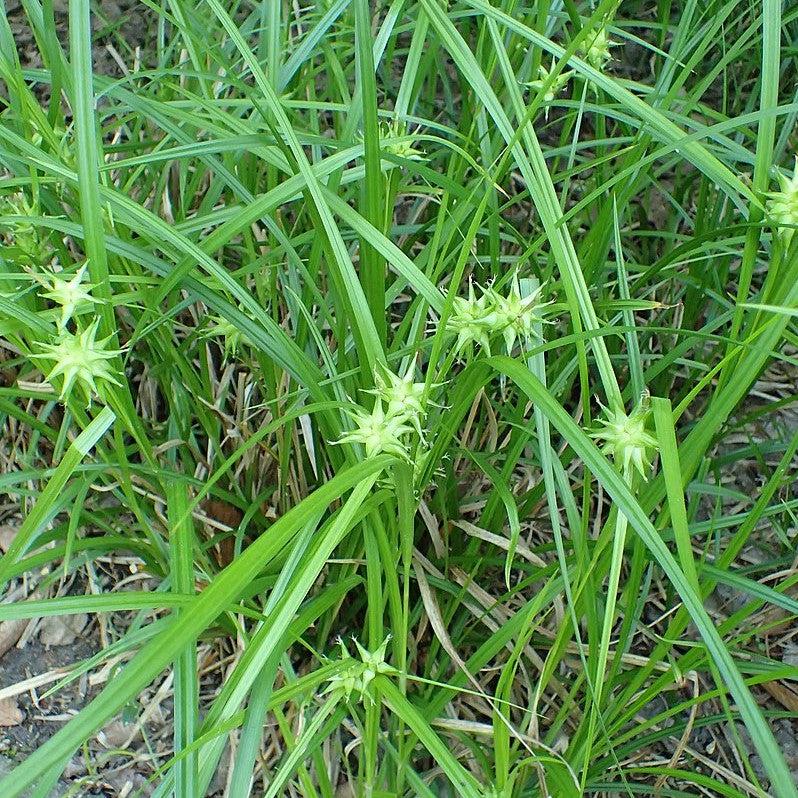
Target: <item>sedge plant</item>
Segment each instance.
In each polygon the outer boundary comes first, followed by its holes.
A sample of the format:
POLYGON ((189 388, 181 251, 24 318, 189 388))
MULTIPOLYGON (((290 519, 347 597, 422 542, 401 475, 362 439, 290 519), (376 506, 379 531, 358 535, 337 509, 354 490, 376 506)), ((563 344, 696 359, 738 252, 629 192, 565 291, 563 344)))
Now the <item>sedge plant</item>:
POLYGON ((0 16, 0 334, 4 512, 15 533, 0 561, 0 622, 87 613, 97 656, 78 661, 54 691, 85 674, 99 675, 79 711, 0 779, 0 795, 46 794, 69 763, 75 791, 92 791, 107 764, 96 735, 117 716, 145 727, 145 695, 165 694, 163 744, 128 753, 156 796, 375 796, 798 795, 784 729, 794 729, 794 669, 788 631, 798 613, 794 590, 798 270, 795 105, 796 10, 775 0, 668 3, 364 0, 147 3, 142 42, 85 0, 69 0, 65 15, 51 3, 30 0, 0 16), (38 51, 21 61, 13 36, 24 27, 38 51), (114 52, 112 71, 93 56, 114 52))

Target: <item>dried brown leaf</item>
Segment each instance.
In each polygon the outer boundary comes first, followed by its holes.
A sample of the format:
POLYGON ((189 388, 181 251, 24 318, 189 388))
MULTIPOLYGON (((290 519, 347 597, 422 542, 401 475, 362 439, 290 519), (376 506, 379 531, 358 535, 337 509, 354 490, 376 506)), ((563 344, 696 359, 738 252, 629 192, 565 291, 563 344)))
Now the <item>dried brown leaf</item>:
POLYGON ((41 623, 39 631, 39 640, 46 646, 62 646, 72 644, 87 624, 88 616, 84 614, 77 614, 64 616, 52 616, 44 618, 41 623))
POLYGON ((29 619, 19 619, 0 622, 0 658, 11 648, 15 645, 22 635, 29 622, 29 619))
POLYGON ((0 526, 0 550, 3 554, 8 550, 10 546, 17 534, 19 529, 19 525, 13 524, 4 524, 0 526))
POLYGON ((446 625, 439 608, 438 603, 425 575, 423 565, 415 559, 414 569, 423 605, 434 632, 439 641, 446 652, 457 666, 465 675, 478 692, 483 692, 480 684, 470 672, 454 646, 446 629, 446 625))
POLYGON ((762 687, 777 701, 786 709, 791 712, 798 712, 798 692, 788 687, 782 681, 771 681, 762 683, 762 687))
POLYGON ((0 701, 0 727, 11 727, 19 725, 24 719, 24 714, 18 705, 17 701, 13 698, 5 698, 0 701))

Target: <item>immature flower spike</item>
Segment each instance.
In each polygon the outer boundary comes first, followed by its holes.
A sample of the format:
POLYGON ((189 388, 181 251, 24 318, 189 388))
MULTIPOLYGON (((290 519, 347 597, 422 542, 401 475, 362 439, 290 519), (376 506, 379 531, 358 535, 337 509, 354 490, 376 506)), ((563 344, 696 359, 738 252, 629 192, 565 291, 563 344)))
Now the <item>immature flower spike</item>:
POLYGON ((497 291, 491 289, 490 293, 493 302, 497 328, 501 329, 508 355, 511 355, 517 336, 527 342, 539 336, 535 327, 543 322, 540 311, 543 307, 551 303, 541 303, 541 297, 544 286, 539 286, 526 296, 522 298, 517 272, 513 276, 507 296, 503 296, 497 291))
POLYGON ((382 148, 386 151, 400 158, 417 161, 424 160, 425 155, 422 151, 415 148, 413 139, 409 137, 413 135, 408 133, 405 126, 396 119, 391 124, 385 123, 380 125, 380 143, 382 148))
POLYGON ((595 69, 601 71, 612 58, 610 51, 610 47, 617 46, 618 42, 609 41, 606 25, 601 25, 598 27, 594 28, 587 33, 586 37, 579 46, 579 51, 587 63, 595 69))
POLYGON ((49 283, 43 282, 44 286, 49 289, 42 292, 42 296, 61 306, 61 318, 59 322, 59 329, 64 330, 71 319, 75 316, 88 310, 91 305, 100 302, 90 294, 94 286, 89 284, 83 285, 82 283, 88 264, 84 263, 69 281, 57 275, 52 276, 49 283))
POLYGON ((603 441, 602 451, 612 456, 616 463, 621 464, 625 473, 629 473, 632 465, 646 480, 651 467, 649 457, 651 452, 655 451, 658 445, 657 440, 645 430, 650 411, 646 395, 629 416, 622 410, 613 410, 605 409, 606 420, 598 419, 604 428, 593 432, 590 437, 603 441))
POLYGON ((117 385, 121 384, 112 371, 108 361, 121 354, 120 350, 105 349, 110 337, 99 341, 95 340, 99 322, 99 317, 83 333, 73 334, 63 330, 55 343, 41 345, 45 352, 31 355, 35 358, 55 361, 46 378, 52 384, 54 377, 64 377, 60 395, 61 401, 65 401, 77 385, 87 398, 87 407, 91 404, 92 397, 98 393, 96 381, 101 380, 117 385))
POLYGON ((446 323, 447 330, 457 334, 455 349, 457 353, 465 347, 478 343, 490 355, 490 334, 496 331, 497 321, 492 302, 492 298, 485 291, 480 298, 476 300, 473 284, 469 284, 468 298, 456 297, 453 302, 453 310, 446 323))
POLYGON ((366 412, 360 408, 349 414, 357 426, 354 430, 344 433, 337 443, 353 442, 362 444, 365 448, 367 457, 373 457, 385 452, 404 459, 408 459, 408 451, 402 440, 402 436, 412 431, 401 416, 386 414, 383 408, 382 399, 378 398, 371 413, 366 412))
POLYGON ((246 339, 237 327, 227 320, 220 316, 212 316, 213 326, 201 334, 201 338, 218 338, 222 340, 225 356, 235 358, 238 352, 239 347, 246 339))
POLYGON ((353 692, 361 701, 372 703, 373 699, 370 692, 370 684, 378 674, 396 674, 396 670, 385 662, 386 652, 390 636, 388 636, 374 652, 369 652, 354 638, 355 646, 360 657, 360 661, 351 656, 343 640, 339 638, 339 643, 342 650, 342 661, 348 663, 347 668, 341 673, 331 678, 328 686, 325 691, 333 694, 337 693, 347 701, 351 700, 353 692))
POLYGON ((414 382, 415 370, 412 362, 405 375, 400 377, 384 366, 375 372, 375 380, 376 388, 368 391, 377 395, 387 406, 387 416, 394 416, 400 418, 403 422, 412 424, 419 436, 423 441, 423 431, 421 425, 421 421, 426 414, 425 400, 424 396, 425 382, 414 382))
MULTIPOLYGON (((548 119, 549 111, 549 105, 566 85, 571 76, 575 73, 568 71, 559 74, 545 91, 543 97, 543 101, 546 106, 545 111, 545 118, 548 119)), ((554 63, 552 60, 552 70, 549 70, 541 64, 538 68, 538 79, 525 84, 529 87, 541 91, 550 77, 551 72, 554 68, 554 63)))
POLYGON ((797 155, 793 176, 789 178, 779 172, 777 176, 781 191, 768 193, 767 210, 772 219, 782 228, 779 232, 783 238, 786 246, 790 244, 795 228, 798 224, 798 157, 797 155))
POLYGON ((8 217, 15 216, 34 216, 34 210, 28 203, 22 192, 0 198, 0 238, 12 254, 21 255, 24 261, 36 263, 43 254, 38 232, 30 222, 24 221, 7 221, 8 217))

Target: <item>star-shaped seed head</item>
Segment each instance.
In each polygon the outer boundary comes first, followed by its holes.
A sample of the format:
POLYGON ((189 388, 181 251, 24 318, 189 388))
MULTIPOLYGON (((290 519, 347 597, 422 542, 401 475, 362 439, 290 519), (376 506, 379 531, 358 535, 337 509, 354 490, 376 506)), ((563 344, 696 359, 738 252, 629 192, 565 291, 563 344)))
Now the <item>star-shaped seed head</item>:
POLYGON ((7 217, 16 216, 34 216, 34 211, 24 195, 21 192, 0 198, 0 239, 9 249, 9 254, 19 256, 27 263, 36 264, 45 258, 38 231, 30 221, 9 221, 7 217))
POLYGON ((481 296, 477 300, 474 290, 473 283, 469 283, 468 297, 455 297, 453 301, 452 312, 447 320, 446 327, 448 331, 457 334, 457 339, 454 351, 459 352, 464 348, 477 344, 490 354, 490 334, 496 332, 497 322, 492 296, 483 291, 481 296))
POLYGON ((540 312, 548 303, 540 302, 544 286, 539 286, 526 296, 522 298, 517 272, 513 276, 509 290, 506 296, 502 296, 499 292, 491 289, 497 325, 501 329, 508 355, 511 355, 516 339, 520 337, 526 343, 540 336, 535 329, 543 320, 540 312))
POLYGON ((421 421, 426 414, 425 382, 414 382, 415 370, 412 362, 404 376, 398 376, 385 366, 380 366, 375 372, 375 382, 376 388, 367 392, 375 394, 386 403, 387 409, 386 415, 400 418, 403 422, 412 424, 419 436, 423 440, 423 430, 421 426, 421 421))
POLYGON ((390 634, 374 652, 367 651, 357 640, 353 638, 360 660, 351 656, 343 640, 338 640, 342 650, 342 661, 347 663, 347 667, 340 673, 331 678, 325 693, 337 694, 348 702, 354 693, 361 702, 373 703, 373 699, 370 689, 371 684, 378 674, 395 674, 397 670, 385 662, 387 647, 390 638, 390 634))
POLYGON ((365 448, 367 457, 374 457, 384 452, 406 460, 409 456, 406 446, 402 440, 403 436, 412 431, 411 427, 407 425, 402 417, 384 413, 382 399, 378 397, 370 414, 361 408, 348 412, 355 424, 355 429, 343 434, 337 442, 342 443, 361 443, 365 448))
POLYGON ((798 156, 796 156, 794 172, 792 177, 788 177, 780 172, 776 175, 781 190, 777 192, 771 192, 767 194, 768 199, 767 210, 770 216, 780 228, 780 233, 787 247, 790 243, 795 229, 798 224, 798 156))
POLYGON ((588 64, 597 70, 601 71, 612 58, 610 47, 617 46, 617 42, 609 40, 606 25, 602 24, 589 31, 579 46, 578 50, 588 64))
MULTIPOLYGON (((564 88, 574 71, 567 71, 559 74, 544 91, 543 97, 543 101, 546 106, 545 111, 545 118, 548 119, 549 111, 549 105, 564 88)), ((538 79, 525 84, 529 87, 542 92, 547 83, 554 68, 554 63, 552 60, 552 71, 541 64, 538 68, 538 79)))
POLYGON ((220 316, 212 316, 211 319, 214 324, 199 336, 205 338, 215 338, 220 339, 223 343, 224 352, 225 356, 235 358, 238 352, 240 345, 247 340, 239 329, 229 321, 220 316))
POLYGON ((380 145, 382 149, 400 158, 416 161, 425 160, 424 152, 414 147, 414 133, 409 133, 405 125, 396 119, 389 124, 385 123, 380 125, 380 145))
POLYGON ((59 275, 51 275, 49 282, 39 278, 47 290, 42 291, 42 296, 61 306, 61 317, 58 324, 60 330, 65 330, 68 323, 72 318, 90 309, 91 305, 100 302, 90 294, 94 286, 82 282, 87 269, 88 263, 84 263, 68 281, 59 275))
POLYGON ((628 474, 633 466, 642 476, 645 481, 651 469, 650 454, 658 448, 658 442, 646 429, 650 411, 647 395, 644 396, 629 416, 622 410, 605 409, 605 419, 598 419, 604 427, 591 433, 591 437, 603 442, 602 449, 606 454, 611 455, 616 463, 622 466, 624 472, 628 474))
POLYGON ((87 400, 87 407, 91 405, 92 398, 98 394, 98 380, 118 385, 122 385, 112 370, 109 361, 121 354, 121 350, 111 350, 106 348, 111 336, 99 341, 95 340, 99 322, 99 317, 81 333, 73 334, 63 330, 53 343, 40 345, 44 352, 31 355, 35 358, 52 361, 53 365, 45 377, 51 384, 55 378, 64 378, 59 396, 65 402, 76 387, 87 400))

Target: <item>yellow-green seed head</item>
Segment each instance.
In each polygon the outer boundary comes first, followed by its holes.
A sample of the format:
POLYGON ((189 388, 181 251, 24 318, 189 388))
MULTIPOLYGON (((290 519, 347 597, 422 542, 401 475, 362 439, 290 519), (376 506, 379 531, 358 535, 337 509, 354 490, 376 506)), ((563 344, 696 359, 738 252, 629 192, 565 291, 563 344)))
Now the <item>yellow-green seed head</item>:
POLYGON ((355 645, 359 656, 359 660, 351 656, 343 640, 338 641, 342 650, 341 661, 347 664, 341 672, 330 679, 327 687, 324 692, 343 700, 350 701, 354 695, 361 703, 373 703, 370 687, 371 683, 378 674, 392 674, 396 672, 394 668, 385 662, 387 647, 390 637, 389 635, 374 652, 369 652, 354 638, 355 645))
POLYGON ((484 290, 478 300, 475 295, 473 284, 469 284, 468 297, 456 297, 453 302, 452 312, 447 321, 446 326, 447 331, 457 334, 455 349, 458 353, 463 349, 477 344, 490 354, 490 337, 492 333, 497 332, 497 322, 492 297, 484 290))
POLYGON ((211 319, 213 323, 211 327, 202 333, 199 337, 220 339, 223 343, 224 352, 226 357, 231 357, 235 358, 241 345, 246 339, 237 327, 227 320, 220 316, 212 316, 211 319))
POLYGON ((623 468, 624 473, 630 473, 630 468, 634 467, 645 480, 651 468, 649 457, 658 447, 657 440, 646 430, 650 409, 645 397, 628 416, 623 410, 605 410, 606 419, 598 419, 604 427, 591 433, 591 437, 603 441, 602 450, 613 458, 615 462, 623 468))
POLYGON ((513 277, 506 296, 501 295, 498 291, 491 289, 497 328, 501 331, 505 342, 507 354, 511 355, 515 343, 518 338, 527 343, 539 336, 535 328, 542 322, 541 309, 550 303, 540 302, 544 286, 539 286, 527 296, 522 297, 517 272, 513 277))
POLYGON ((610 48, 617 45, 617 42, 609 41, 606 25, 601 25, 588 32, 585 39, 580 44, 578 51, 587 63, 595 69, 601 71, 612 58, 610 48))
POLYGON ((788 247, 798 224, 798 157, 797 155, 793 177, 788 177, 779 172, 777 177, 781 191, 768 193, 767 212, 780 229, 779 232, 788 247))
POLYGON ((355 425, 355 429, 345 433, 339 438, 338 443, 359 443, 364 446, 367 457, 373 457, 383 453, 387 453, 403 459, 408 459, 409 455, 403 437, 412 431, 403 418, 395 415, 386 414, 383 408, 382 399, 377 398, 373 410, 369 413, 360 408, 349 413, 355 425))
POLYGON ((54 363, 45 378, 51 383, 57 378, 63 379, 59 396, 65 403, 73 390, 77 388, 87 400, 87 407, 91 404, 92 398, 98 394, 97 380, 118 385, 122 385, 112 370, 109 361, 121 354, 121 350, 111 350, 106 348, 110 337, 99 341, 95 340, 100 319, 96 319, 82 333, 74 334, 62 330, 59 336, 54 343, 40 345, 44 352, 31 355, 35 358, 50 361, 54 363))
POLYGON ((8 217, 17 216, 31 216, 35 213, 22 193, 17 193, 10 196, 6 196, 0 199, 0 239, 9 249, 9 257, 13 260, 15 256, 26 264, 41 265, 45 258, 38 232, 34 226, 29 221, 8 221, 8 217))
POLYGON ((59 321, 59 329, 64 330, 71 319, 76 316, 89 310, 92 305, 100 302, 90 294, 94 285, 82 283, 88 264, 84 263, 69 281, 58 275, 51 275, 49 282, 42 280, 43 285, 48 290, 42 291, 42 296, 61 306, 61 317, 59 321))
POLYGON ((395 119, 391 124, 384 123, 380 125, 380 145, 383 150, 400 158, 416 161, 424 160, 425 156, 424 152, 415 148, 413 134, 408 133, 406 126, 395 119))
POLYGON ((412 362, 404 376, 398 376, 384 366, 380 366, 375 373, 375 389, 368 391, 377 395, 386 405, 386 416, 396 418, 405 424, 410 423, 423 441, 424 436, 421 422, 426 414, 425 387, 425 382, 414 382, 415 372, 412 362))
POLYGON ((548 69, 541 64, 538 68, 538 79, 528 83, 527 86, 534 89, 539 92, 544 91, 543 98, 543 102, 545 106, 545 118, 548 119, 549 111, 549 105, 555 98, 565 87, 568 81, 573 74, 573 70, 560 73, 551 83, 548 87, 544 89, 554 68, 554 64, 552 61, 552 70, 548 69))

